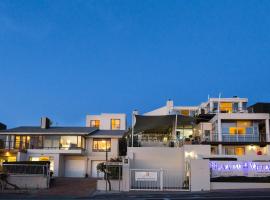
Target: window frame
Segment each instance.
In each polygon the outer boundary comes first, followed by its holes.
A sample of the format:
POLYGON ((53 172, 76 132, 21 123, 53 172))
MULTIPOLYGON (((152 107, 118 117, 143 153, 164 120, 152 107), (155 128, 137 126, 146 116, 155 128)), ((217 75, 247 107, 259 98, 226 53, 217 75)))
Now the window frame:
MULTIPOLYGON (((120 130, 121 128, 121 119, 117 118, 112 118, 111 121, 111 130, 120 130), (119 120, 119 128, 113 128, 113 123, 112 122, 117 120, 118 120, 119 120)), ((115 126, 115 123, 114 124, 115 126)))
POLYGON ((100 120, 96 119, 94 120, 90 120, 90 127, 96 128, 100 128, 100 123, 101 125, 100 120), (92 125, 92 122, 94 122, 94 125, 92 125), (97 123, 98 121, 98 125, 96 125, 97 123))
POLYGON ((92 145, 92 152, 106 152, 106 148, 105 150, 101 149, 100 150, 97 144, 97 149, 95 149, 95 141, 96 141, 100 142, 98 141, 102 141, 106 140, 105 141, 107 140, 108 143, 108 140, 110 145, 108 149, 107 147, 107 152, 111 152, 112 144, 111 138, 93 138, 92 145))

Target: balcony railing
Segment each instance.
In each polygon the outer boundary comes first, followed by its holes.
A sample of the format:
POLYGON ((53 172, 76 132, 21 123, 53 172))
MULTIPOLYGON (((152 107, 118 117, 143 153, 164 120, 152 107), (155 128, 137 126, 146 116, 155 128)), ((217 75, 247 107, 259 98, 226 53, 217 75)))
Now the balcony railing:
POLYGON ((44 146, 40 145, 40 146, 36 144, 32 144, 23 142, 7 141, 0 140, 0 150, 17 150, 22 151, 20 150, 34 149, 38 149, 63 150, 79 150, 84 149, 83 147, 79 147, 79 146, 75 144, 71 144, 70 146, 60 144, 56 146, 44 146))
MULTIPOLYGON (((243 135, 237 134, 233 135, 229 134, 224 134, 223 132, 222 137, 222 142, 262 142, 266 141, 261 138, 263 137, 260 137, 260 134, 249 134, 243 135)), ((213 134, 212 137, 212 141, 214 142, 218 142, 218 134, 213 134)))
POLYGON ((245 108, 235 108, 227 107, 223 107, 219 109, 217 108, 213 108, 211 112, 210 110, 210 113, 218 113, 219 110, 219 113, 246 113, 249 111, 245 108))

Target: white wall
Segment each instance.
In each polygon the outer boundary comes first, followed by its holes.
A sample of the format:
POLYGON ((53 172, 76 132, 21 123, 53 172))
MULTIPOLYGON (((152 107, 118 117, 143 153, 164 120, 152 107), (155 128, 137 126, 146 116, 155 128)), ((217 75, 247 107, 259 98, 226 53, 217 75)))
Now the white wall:
MULTIPOLYGON (((93 138, 87 138, 86 141, 86 149, 85 156, 87 156, 87 175, 88 173, 91 177, 92 169, 92 161, 106 161, 106 152, 94 152, 92 151, 93 143, 93 138)), ((119 153, 118 144, 119 139, 117 138, 111 138, 111 150, 112 151, 108 152, 108 160, 112 158, 117 158, 119 153)))
POLYGON ((191 182, 190 186, 191 186, 190 190, 193 191, 209 191, 210 189, 210 175, 209 162, 208 158, 207 160, 196 160, 192 159, 191 161, 190 159, 190 171, 191 176, 190 178, 191 182))
POLYGON ((126 130, 126 114, 120 113, 114 113, 116 114, 110 113, 103 113, 99 115, 87 115, 86 118, 86 127, 90 127, 90 121, 93 120, 100 120, 100 130, 111 130, 111 119, 120 119, 120 130, 126 130))

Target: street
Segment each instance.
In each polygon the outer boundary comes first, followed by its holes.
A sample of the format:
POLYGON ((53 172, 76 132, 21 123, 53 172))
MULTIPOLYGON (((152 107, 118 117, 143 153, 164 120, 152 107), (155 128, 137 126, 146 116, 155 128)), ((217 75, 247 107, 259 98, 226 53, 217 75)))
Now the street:
POLYGON ((201 192, 154 192, 156 193, 150 192, 135 192, 119 193, 107 194, 101 193, 97 193, 93 194, 91 198, 94 199, 126 199, 130 199, 159 200, 171 200, 194 199, 255 199, 253 200, 260 199, 270 199, 270 190, 268 189, 261 189, 257 190, 225 190, 221 191, 201 192))
POLYGON ((86 196, 62 195, 56 194, 47 195, 36 193, 4 193, 0 194, 0 199, 60 199, 94 199, 122 200, 126 199, 137 200, 139 199, 144 200, 168 200, 201 199, 212 199, 210 200, 219 199, 235 199, 239 200, 244 199, 254 200, 263 199, 270 199, 270 189, 259 189, 257 190, 228 190, 205 192, 147 192, 143 191, 137 192, 128 192, 116 193, 118 192, 110 193, 96 192, 92 194, 86 196))

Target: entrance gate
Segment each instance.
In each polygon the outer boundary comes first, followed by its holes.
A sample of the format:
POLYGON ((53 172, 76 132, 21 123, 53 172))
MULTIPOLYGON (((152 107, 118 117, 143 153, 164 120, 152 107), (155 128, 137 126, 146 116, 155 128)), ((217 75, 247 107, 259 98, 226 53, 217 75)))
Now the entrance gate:
POLYGON ((130 169, 130 190, 136 190, 157 191, 189 191, 188 184, 187 184, 183 181, 183 177, 178 173, 180 172, 175 171, 160 169, 130 169), (185 189, 186 184, 187 186, 185 189))

